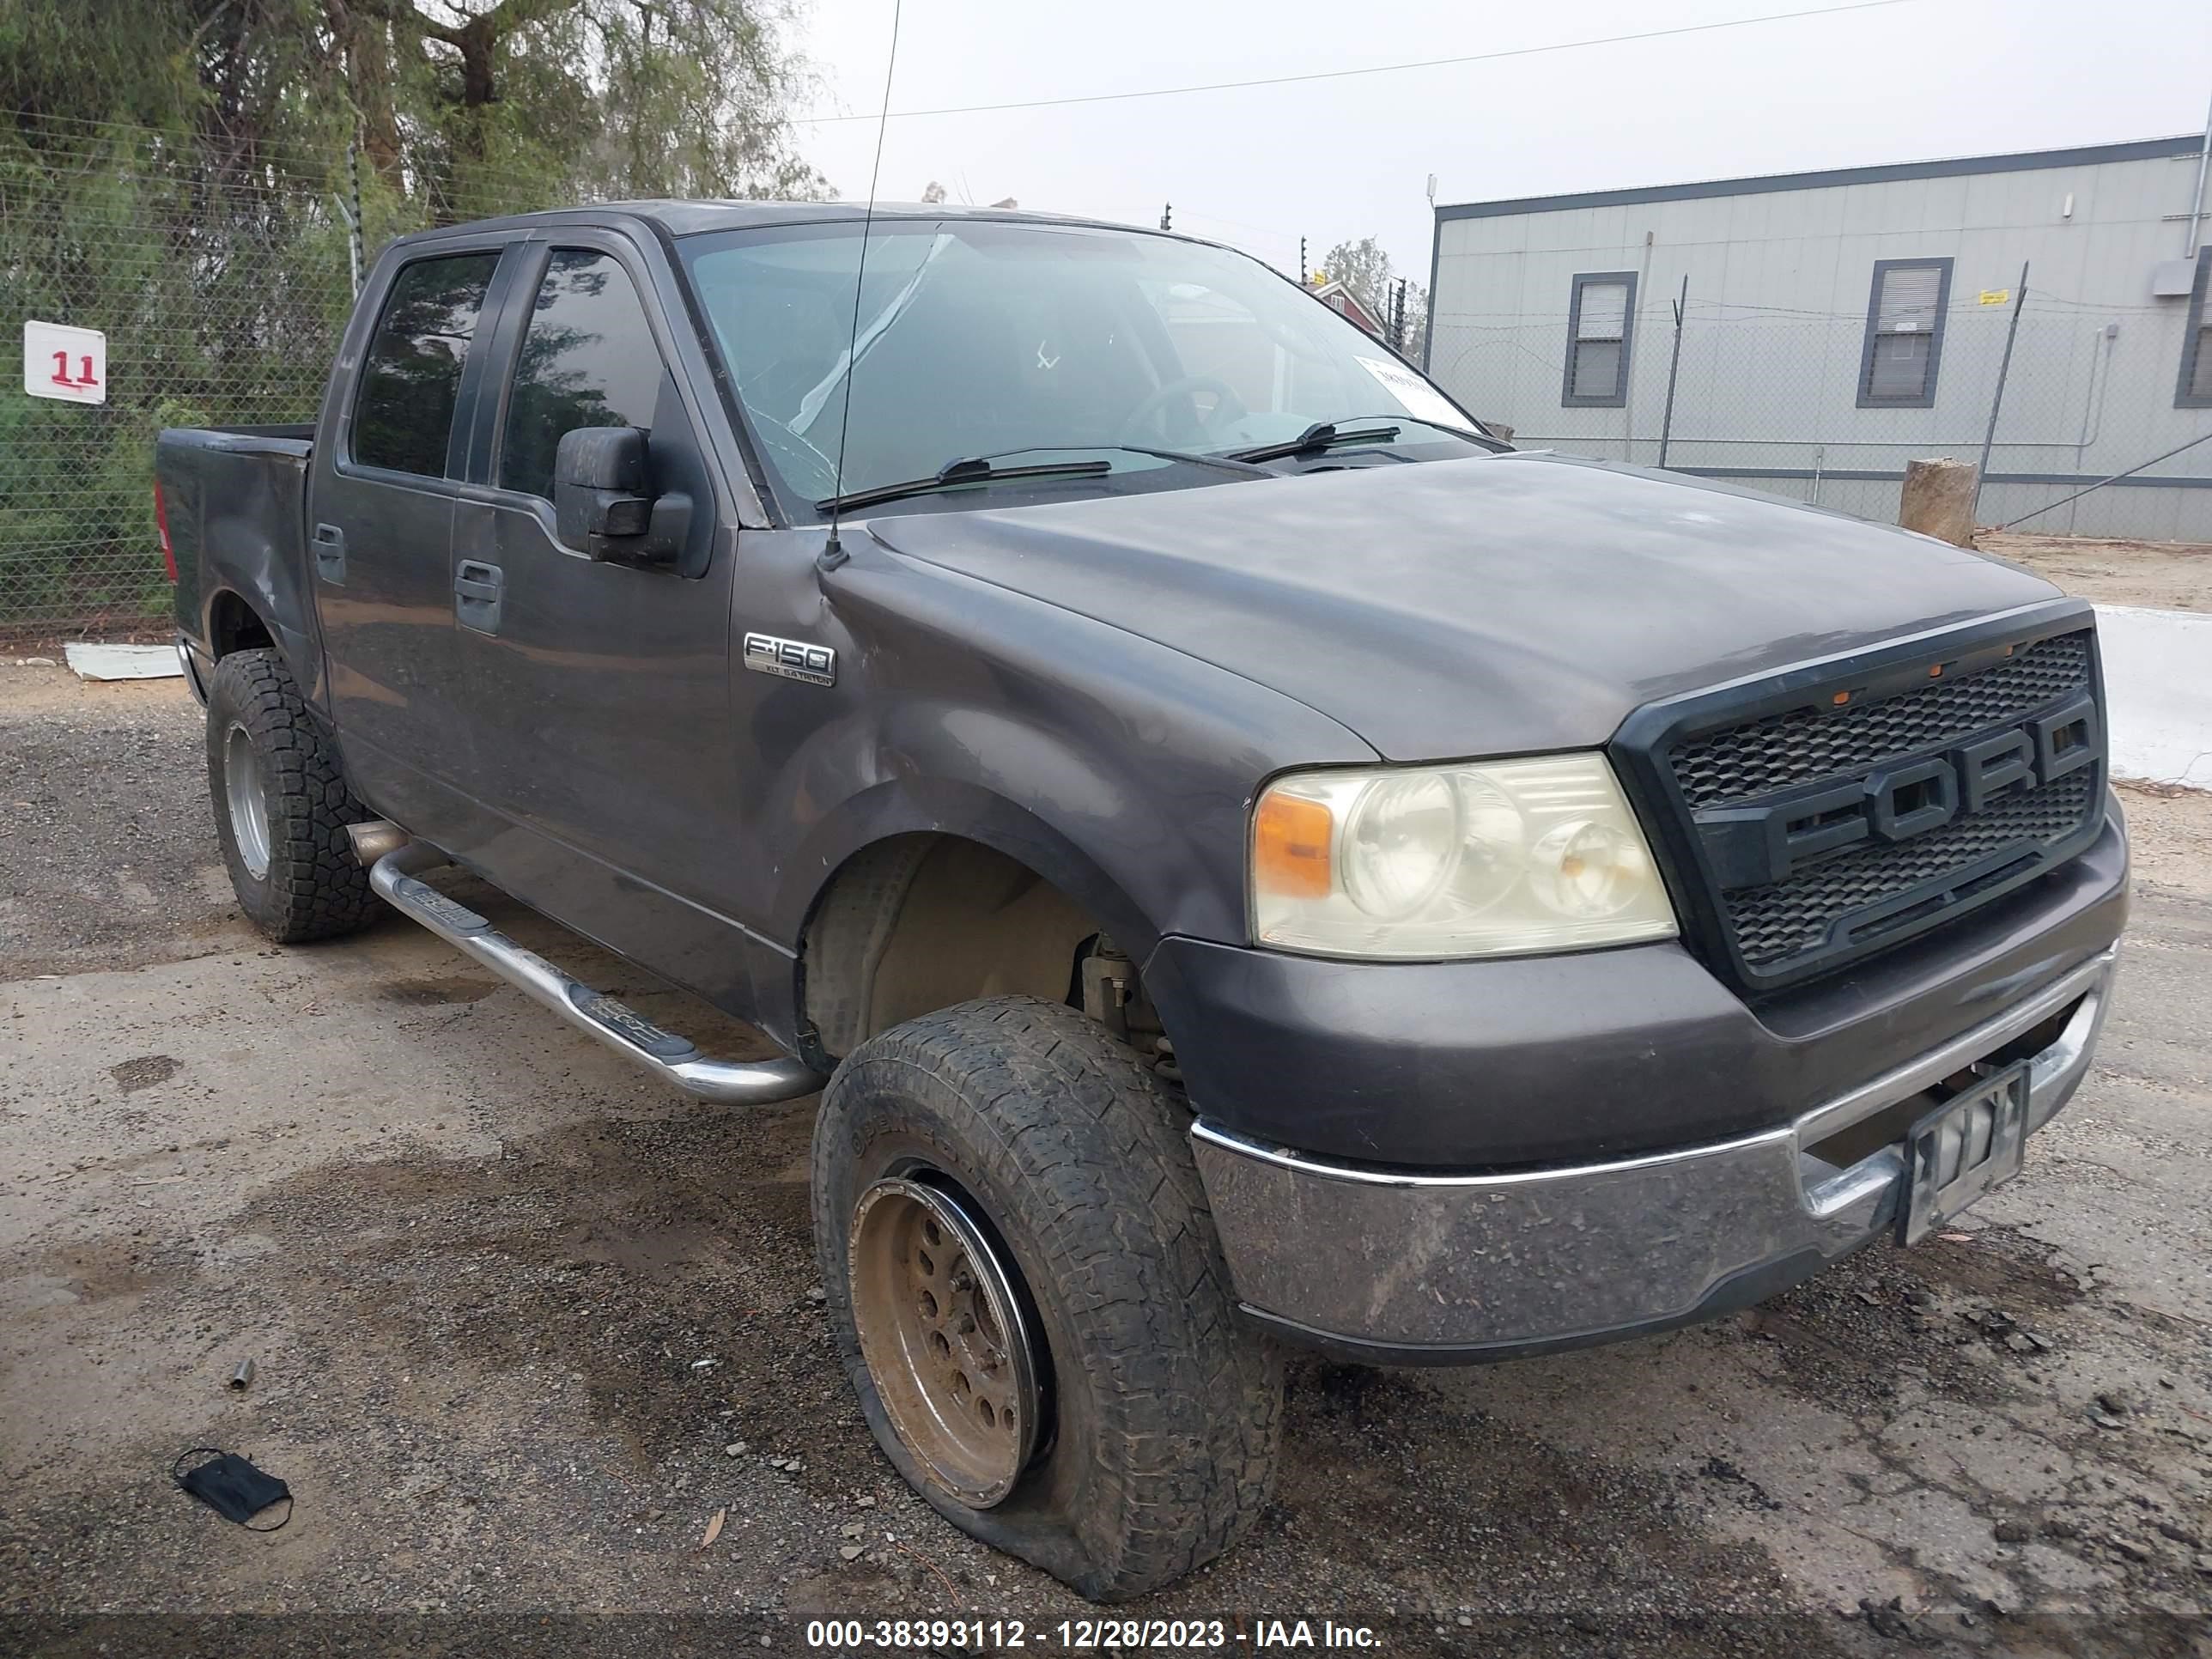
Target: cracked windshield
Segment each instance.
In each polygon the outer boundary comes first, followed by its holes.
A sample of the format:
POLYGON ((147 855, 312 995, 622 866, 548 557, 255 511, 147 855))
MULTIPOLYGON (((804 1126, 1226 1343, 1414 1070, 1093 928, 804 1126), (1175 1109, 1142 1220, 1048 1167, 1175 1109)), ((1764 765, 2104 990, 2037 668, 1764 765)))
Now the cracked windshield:
POLYGON ((696 236, 684 243, 687 265, 746 413, 789 506, 935 474, 952 460, 991 456, 1025 465, 1071 458, 1109 460, 1112 472, 1080 480, 1091 493, 1220 481, 1231 469, 1194 465, 1152 451, 1211 457, 1294 441, 1320 422, 1399 425, 1406 453, 1479 453, 1462 436, 1476 424, 1383 346, 1266 267, 1234 252, 1181 240, 1076 227, 893 221, 866 231, 851 222, 696 236), (848 379, 852 402, 842 474, 837 461, 848 379), (854 272, 861 270, 855 329, 854 272))

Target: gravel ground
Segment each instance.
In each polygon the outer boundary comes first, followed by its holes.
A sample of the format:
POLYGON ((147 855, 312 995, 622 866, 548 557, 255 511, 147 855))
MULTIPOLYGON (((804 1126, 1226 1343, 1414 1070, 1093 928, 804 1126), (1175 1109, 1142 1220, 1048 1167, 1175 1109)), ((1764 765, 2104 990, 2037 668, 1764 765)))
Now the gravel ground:
MULTIPOLYGON (((396 918, 349 942, 278 951, 246 932, 228 899, 204 802, 198 714, 177 684, 106 688, 0 664, 0 1651, 798 1652, 818 1617, 1020 1619, 1033 1650, 1068 1651, 1059 1623, 1097 1615, 1048 1579, 967 1541, 909 1496, 874 1449, 841 1382, 813 1291, 804 1173, 811 1104, 731 1112, 676 1097, 396 918), (168 1486, 169 1460, 203 1443, 239 1448, 293 1486, 299 1512, 265 1537, 230 1528, 168 1486), (246 1356, 259 1368, 244 1392, 225 1382, 246 1356)), ((2203 1654, 2212 1636, 2212 797, 2132 794, 2141 877, 2136 929, 2099 1076, 1970 1224, 1909 1254, 1881 1247, 1737 1319, 1636 1344, 1461 1372, 1385 1372, 1297 1361, 1278 1498, 1233 1556, 1133 1610, 1152 1619, 1224 1619, 1230 1646, 1257 1646, 1271 1619, 1367 1626, 1397 1654, 2203 1654)), ((738 1051, 750 1040, 479 890, 471 902, 656 1017, 738 1051)))
POLYGON ((0 659, 0 979, 180 958, 246 945, 256 937, 236 911, 227 876, 213 854, 200 712, 179 680, 94 684, 60 668, 0 659))
POLYGON ((2181 610, 2212 610, 2212 545, 2103 539, 1986 531, 1976 537, 1978 550, 2027 567, 2064 588, 2095 603, 2181 610))

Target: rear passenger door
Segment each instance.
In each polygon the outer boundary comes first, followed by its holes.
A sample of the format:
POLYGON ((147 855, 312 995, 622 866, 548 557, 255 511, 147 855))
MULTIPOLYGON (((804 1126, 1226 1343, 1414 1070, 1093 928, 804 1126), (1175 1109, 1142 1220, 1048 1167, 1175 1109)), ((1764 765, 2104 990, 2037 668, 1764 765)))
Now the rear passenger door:
POLYGON ((737 996, 730 909, 739 738, 728 729, 731 538, 720 532, 716 488, 693 415, 673 374, 649 256, 619 235, 580 228, 541 233, 520 261, 501 320, 479 422, 479 447, 457 515, 454 542, 458 622, 478 755, 477 794, 497 821, 464 855, 492 881, 565 923, 713 996, 737 996), (651 566, 594 561, 559 538, 552 501, 555 454, 565 432, 594 425, 645 428, 651 488, 691 496, 690 541, 678 561, 651 566))
POLYGON ((339 739, 350 778, 362 798, 410 830, 437 840, 456 819, 472 759, 462 708, 465 696, 453 622, 451 548, 454 514, 483 365, 480 323, 495 311, 504 241, 428 249, 398 266, 361 351, 358 374, 334 375, 331 396, 343 405, 326 411, 313 459, 307 515, 308 558, 325 652, 325 669, 339 739))

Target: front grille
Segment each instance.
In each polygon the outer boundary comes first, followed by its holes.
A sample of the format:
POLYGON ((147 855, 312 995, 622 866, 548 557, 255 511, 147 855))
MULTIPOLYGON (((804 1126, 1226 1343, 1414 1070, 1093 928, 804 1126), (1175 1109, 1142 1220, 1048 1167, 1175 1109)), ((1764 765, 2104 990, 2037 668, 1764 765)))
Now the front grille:
POLYGON ((2090 683, 2090 635, 2085 631, 2041 640, 1976 674, 1933 682, 1904 695, 1835 709, 1797 708, 1680 744, 1671 757, 1675 777, 1692 809, 1702 809, 1864 770, 1882 761, 1941 749, 1948 743, 2031 713, 2090 683))
POLYGON ((1650 710, 1648 742, 1624 738, 1625 757, 1680 825, 1668 836, 1690 884, 1704 887, 1701 933, 1718 965, 1752 989, 1793 982, 1910 936, 1996 896, 2084 848, 2101 822, 2105 772, 2100 712, 2074 723, 2098 685, 2094 632, 2075 630, 2009 644, 1979 631, 1966 645, 1887 653, 1810 686, 1757 686, 1686 700, 1678 711, 1650 710), (1971 805, 1960 769, 1974 767, 1960 748, 1988 740, 1998 762, 2012 733, 2024 754, 2051 732, 2095 743, 2094 755, 2069 747, 2039 755, 2024 779, 1985 789, 1978 811, 1971 805), (1940 758, 1951 776, 1951 813, 1915 834, 1905 827, 1909 813, 1942 796, 1944 782, 1893 785, 1905 769, 1940 758), (1859 831, 1860 838, 1827 846, 1819 831, 1832 823, 1859 831))
MULTIPOLYGON (((2038 848, 2062 841, 2079 828, 2095 798, 2093 771, 2084 769, 2044 788, 2008 795, 1985 812, 1895 846, 1862 843, 1778 884, 1723 895, 1728 921, 1745 961, 1761 969, 1822 947, 1837 920, 1865 913, 1956 874, 1963 885, 2003 880, 2014 861, 1998 856, 2010 850, 2015 858, 2034 858, 2038 848), (1979 871, 1978 865, 1996 857, 1995 868, 1979 871)), ((1862 931, 1875 936, 1914 919, 1909 912, 1880 916, 1862 931)), ((1941 905, 1952 896, 1946 884, 1919 902, 1941 905)))

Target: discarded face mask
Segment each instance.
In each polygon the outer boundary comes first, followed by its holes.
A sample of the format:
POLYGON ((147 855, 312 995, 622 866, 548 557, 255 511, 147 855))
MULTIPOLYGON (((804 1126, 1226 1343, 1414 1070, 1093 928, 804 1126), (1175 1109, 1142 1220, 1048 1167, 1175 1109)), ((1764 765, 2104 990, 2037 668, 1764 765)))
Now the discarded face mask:
POLYGON ((264 1473, 243 1455, 204 1446, 186 1449, 172 1465, 172 1476, 181 1489, 228 1520, 258 1532, 272 1532, 287 1524, 291 1517, 293 1497, 286 1482, 264 1473), (248 1526, 252 1517, 281 1501, 287 1504, 284 1516, 272 1526, 248 1526), (179 1468, 186 1459, 205 1453, 210 1460, 180 1473, 179 1468))

